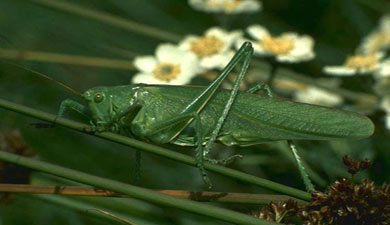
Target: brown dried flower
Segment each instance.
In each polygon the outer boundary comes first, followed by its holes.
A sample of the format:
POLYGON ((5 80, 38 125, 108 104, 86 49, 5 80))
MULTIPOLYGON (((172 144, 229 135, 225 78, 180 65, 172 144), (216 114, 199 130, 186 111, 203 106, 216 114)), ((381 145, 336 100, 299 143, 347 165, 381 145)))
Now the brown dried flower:
POLYGON ((287 224, 293 224, 288 222, 289 217, 295 216, 302 209, 298 205, 296 201, 290 199, 287 201, 282 201, 277 203, 271 202, 267 208, 263 208, 260 212, 253 212, 252 215, 259 218, 274 222, 282 223, 287 224))
MULTIPOLYGON (((305 206, 299 207, 297 203, 291 200, 287 202, 270 203, 269 207, 264 209, 258 213, 252 215, 270 221, 288 224, 319 225, 390 225, 390 184, 385 184, 380 187, 375 186, 373 181, 366 179, 360 184, 355 184, 345 177, 329 186, 325 193, 316 192, 312 194, 312 202, 305 206), (292 217, 300 220, 294 223, 289 222, 298 220, 291 220, 292 217)), ((369 167, 371 162, 367 160, 362 161, 352 160, 349 156, 345 156, 343 160, 351 174, 355 174, 360 171, 369 167)))
POLYGON ((302 220, 302 224, 305 225, 325 225, 324 218, 321 212, 313 210, 314 211, 312 211, 303 210, 298 213, 298 217, 302 220))
POLYGON ((350 180, 344 178, 334 183, 330 186, 325 194, 321 193, 316 193, 312 195, 313 202, 306 209, 310 211, 319 211, 323 217, 327 220, 328 224, 342 225, 346 224, 361 225, 385 225, 390 224, 390 186, 385 184, 381 187, 375 187, 373 181, 367 179, 363 180, 362 184, 354 184, 350 182, 350 180))
POLYGON ((342 158, 343 162, 348 168, 348 172, 353 175, 362 170, 364 170, 370 167, 371 165, 371 161, 367 159, 365 160, 353 160, 350 156, 346 155, 342 158))

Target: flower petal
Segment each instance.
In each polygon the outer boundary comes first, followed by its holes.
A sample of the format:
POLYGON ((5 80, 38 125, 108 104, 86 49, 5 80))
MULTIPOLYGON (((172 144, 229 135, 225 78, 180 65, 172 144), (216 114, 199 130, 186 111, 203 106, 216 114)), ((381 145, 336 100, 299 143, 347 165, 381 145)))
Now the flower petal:
POLYGON ((157 63, 155 57, 151 56, 141 56, 135 58, 133 63, 136 68, 141 71, 145 73, 149 73, 152 72, 155 67, 157 63))
POLYGON ((256 0, 242 0, 238 1, 234 0, 189 0, 188 3, 195 9, 206 12, 211 12, 215 13, 217 12, 229 14, 236 14, 244 12, 253 12, 257 11, 261 9, 261 2, 260 2, 256 0))
POLYGON ((246 12, 250 13, 251 12, 255 12, 261 10, 262 6, 261 2, 256 0, 241 0, 239 4, 230 11, 233 14, 241 13, 242 12, 246 12))
POLYGON ((300 58, 290 54, 285 54, 287 55, 276 55, 276 59, 278 62, 289 63, 295 63, 303 61, 300 58))
POLYGON ((375 54, 376 59, 379 61, 385 57, 385 53, 381 51, 377 52, 375 54))
POLYGON ((263 56, 272 55, 262 47, 263 46, 259 44, 261 43, 256 42, 254 43, 252 43, 252 45, 254 49, 254 54, 256 55, 263 56))
POLYGON ((171 44, 162 44, 158 46, 156 50, 156 56, 159 62, 168 62, 176 64, 180 63, 182 56, 182 55, 186 53, 185 51, 179 49, 178 46, 171 44))
POLYGON ((390 130, 390 113, 388 113, 385 118, 385 124, 387 129, 390 130))
POLYGON ((293 32, 286 32, 281 35, 282 38, 287 38, 285 39, 291 40, 295 42, 299 37, 299 35, 297 33, 293 32))
POLYGON ((243 36, 243 32, 239 31, 233 31, 229 32, 219 27, 212 27, 205 32, 206 35, 212 35, 216 37, 223 42, 223 45, 219 52, 220 53, 227 52, 225 51, 229 50, 235 41, 242 36, 243 36))
POLYGON ((212 27, 210 28, 205 31, 205 35, 213 35, 217 37, 222 37, 226 35, 227 31, 219 27, 212 27))
POLYGON ((197 10, 206 10, 206 3, 205 5, 204 0, 188 0, 188 4, 192 7, 197 10))
POLYGON ((215 55, 208 57, 203 58, 200 62, 201 67, 207 69, 223 69, 228 63, 234 55, 234 51, 229 51, 224 54, 215 55))
POLYGON ((295 92, 294 97, 295 100, 301 102, 312 104, 316 104, 331 107, 341 104, 343 100, 340 96, 318 88, 314 87, 310 87, 302 91, 295 92))
POLYGON ((201 72, 201 69, 199 60, 195 54, 189 52, 184 54, 183 55, 180 63, 181 71, 179 77, 186 76, 186 77, 190 77, 190 79, 196 75, 197 74, 201 72))
POLYGON ((187 76, 178 76, 178 77, 174 79, 167 82, 167 84, 174 85, 185 85, 190 83, 190 82, 193 77, 187 76))
POLYGON ((383 109, 386 113, 385 120, 385 124, 388 130, 389 129, 390 131, 390 96, 387 96, 383 98, 380 105, 381 109, 383 109))
POLYGON ((350 68, 349 68, 342 66, 325 66, 323 69, 325 73, 336 75, 347 76, 351 76, 358 72, 357 71, 357 70, 350 68))
POLYGON ((252 40, 247 39, 243 38, 239 38, 235 43, 236 50, 237 49, 239 49, 245 42, 249 42, 251 43, 253 48, 254 48, 254 54, 257 55, 263 56, 265 55, 269 55, 269 53, 263 49, 263 48, 259 43, 252 40))
POLYGON ((252 25, 247 28, 248 35, 249 34, 253 39, 257 40, 261 40, 264 36, 270 35, 269 34, 268 30, 264 27, 260 25, 252 25))
POLYGON ((207 35, 213 35, 217 37, 222 40, 231 42, 235 40, 243 34, 242 31, 230 31, 230 32, 223 29, 219 27, 213 27, 209 29, 204 33, 207 35))
POLYGON ((359 47, 358 48, 359 52, 366 54, 371 54, 378 51, 382 50, 386 50, 390 48, 390 15, 386 15, 381 18, 381 19, 379 23, 379 26, 365 37, 363 39, 359 47))
POLYGON ((388 14, 386 15, 381 18, 379 27, 380 31, 386 33, 390 33, 390 15, 388 14))
POLYGON ((390 59, 386 59, 388 60, 385 60, 381 63, 380 64, 378 69, 375 74, 376 78, 379 78, 377 79, 384 77, 390 77, 390 59))
POLYGON ((384 97, 381 102, 380 104, 380 108, 389 113, 390 113, 390 96, 386 96, 388 97, 384 97))
POLYGON ((294 46, 294 48, 289 54, 296 57, 309 56, 314 56, 313 48, 314 42, 313 38, 310 37, 305 35, 296 39, 294 46))
MULTIPOLYGON (((136 83, 153 84, 165 84, 178 85, 187 84, 183 81, 185 80, 178 80, 178 78, 169 81, 157 79, 153 74, 145 74, 139 73, 134 76, 132 80, 132 83, 136 83)), ((188 78, 185 79, 189 80, 188 78)))
POLYGON ((238 49, 246 42, 251 42, 252 44, 253 45, 252 41, 253 42, 254 41, 244 38, 240 38, 236 40, 235 43, 235 48, 238 49))
POLYGON ((181 41, 180 41, 179 45, 179 49, 183 50, 188 51, 192 48, 191 47, 192 42, 196 41, 201 37, 193 35, 188 35, 181 41))
POLYGON ((132 83, 142 83, 149 84, 151 79, 153 78, 153 75, 148 73, 138 73, 134 75, 132 79, 132 83))

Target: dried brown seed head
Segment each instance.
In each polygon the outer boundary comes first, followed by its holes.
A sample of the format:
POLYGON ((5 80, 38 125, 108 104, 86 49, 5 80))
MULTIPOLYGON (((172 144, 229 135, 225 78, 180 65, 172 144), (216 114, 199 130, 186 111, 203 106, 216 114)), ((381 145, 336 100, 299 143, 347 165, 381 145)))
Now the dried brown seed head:
POLYGON ((364 170, 370 167, 372 163, 371 162, 371 161, 367 159, 365 160, 353 160, 350 156, 346 155, 342 158, 343 162, 348 168, 348 172, 353 175, 357 173, 362 170, 364 170))

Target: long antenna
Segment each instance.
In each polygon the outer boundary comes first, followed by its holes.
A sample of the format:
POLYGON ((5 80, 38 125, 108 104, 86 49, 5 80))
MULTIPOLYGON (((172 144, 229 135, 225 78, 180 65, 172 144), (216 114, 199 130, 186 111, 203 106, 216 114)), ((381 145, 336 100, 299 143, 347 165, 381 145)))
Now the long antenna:
POLYGON ((74 94, 78 96, 82 97, 82 94, 78 91, 76 89, 72 88, 61 82, 49 76, 39 72, 22 66, 18 64, 5 61, 1 60, 3 62, 14 66, 30 72, 40 76, 49 80, 53 81, 64 88, 70 91, 74 94))

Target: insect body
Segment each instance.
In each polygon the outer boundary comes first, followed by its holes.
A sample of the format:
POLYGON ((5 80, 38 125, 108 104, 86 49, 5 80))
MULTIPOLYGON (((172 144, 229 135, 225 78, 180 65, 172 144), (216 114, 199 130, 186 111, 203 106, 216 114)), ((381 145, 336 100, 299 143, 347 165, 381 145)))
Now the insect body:
MULTIPOLYGON (((234 145, 243 146, 253 145, 271 141, 286 140, 320 140, 362 138, 372 135, 373 125, 367 117, 351 112, 342 111, 319 106, 277 99, 249 93, 241 92, 237 97, 218 135, 217 140, 228 146, 234 145)), ((84 95, 94 122, 98 128, 111 124, 114 131, 121 128, 140 138, 156 143, 170 143, 185 146, 197 146, 196 138, 191 135, 196 128, 194 123, 189 124, 182 132, 173 138, 168 138, 163 131, 154 131, 149 128, 157 123, 169 120, 180 114, 181 110, 200 94, 204 87, 156 85, 144 85, 137 84, 113 87, 99 87, 88 90, 84 95), (134 109, 125 116, 120 116, 116 122, 112 122, 112 119, 126 113, 129 108, 134 109)), ((219 90, 199 114, 200 123, 205 137, 209 137, 217 123, 217 115, 221 113, 229 97, 230 90, 219 90)))
POLYGON ((318 106, 271 98, 272 94, 265 85, 259 84, 245 92, 238 92, 239 85, 247 70, 253 51, 250 43, 245 43, 218 77, 208 87, 174 86, 135 84, 131 85, 111 87, 97 87, 89 90, 80 96, 88 103, 87 107, 72 100, 65 100, 60 107, 59 116, 62 116, 65 110, 71 108, 90 117, 93 130, 98 132, 105 131, 111 131, 118 132, 123 129, 128 134, 155 143, 170 143, 185 146, 196 146, 196 156, 204 181, 209 184, 203 165, 204 160, 216 163, 225 163, 238 156, 221 160, 209 159, 207 155, 215 140, 227 145, 248 146, 270 141, 285 140, 319 140, 361 138, 370 136, 373 132, 373 124, 367 117, 354 113, 318 106), (218 89, 222 82, 227 76, 242 60, 242 65, 236 81, 232 90, 226 90, 218 89), (262 96, 253 94, 261 89, 265 89, 269 96, 262 96))

